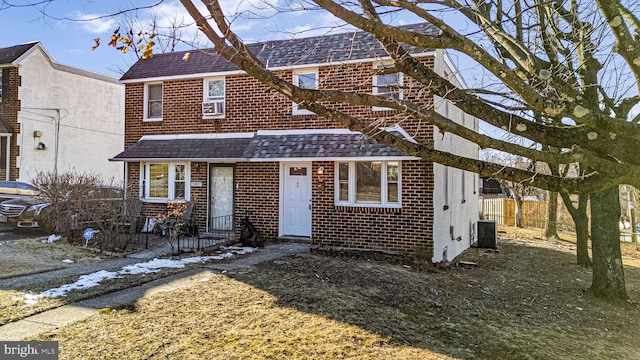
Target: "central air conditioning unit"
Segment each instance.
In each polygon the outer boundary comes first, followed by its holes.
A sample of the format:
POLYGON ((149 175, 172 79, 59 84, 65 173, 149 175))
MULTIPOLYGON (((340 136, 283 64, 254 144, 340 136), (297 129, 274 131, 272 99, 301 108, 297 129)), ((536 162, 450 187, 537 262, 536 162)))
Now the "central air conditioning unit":
POLYGON ((216 116, 223 115, 224 113, 224 101, 218 101, 216 102, 208 102, 202 103, 202 110, 203 116, 216 116))
POLYGON ((480 220, 477 222, 478 244, 478 248, 485 248, 496 249, 497 245, 497 225, 495 221, 480 220))

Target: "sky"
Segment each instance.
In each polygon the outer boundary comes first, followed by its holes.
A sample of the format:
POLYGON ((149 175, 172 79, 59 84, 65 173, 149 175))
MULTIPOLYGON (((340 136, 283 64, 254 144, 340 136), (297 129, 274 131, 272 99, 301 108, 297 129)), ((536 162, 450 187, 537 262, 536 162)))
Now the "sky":
MULTIPOLYGON (((185 42, 177 44, 176 50, 187 50, 211 46, 193 24, 192 19, 178 0, 1 0, 0 8, 0 48, 36 41, 40 41, 48 52, 58 63, 96 72, 119 78, 137 59, 132 53, 124 54, 107 45, 113 32, 122 24, 129 24, 135 19, 135 29, 151 29, 151 19, 155 17, 158 27, 166 29, 173 23, 189 25, 179 37, 185 42), (92 51, 96 38, 100 38, 102 44, 92 51), (123 14, 111 16, 126 10, 123 14)), ((287 2, 283 0, 220 0, 226 14, 242 13, 250 15, 232 23, 232 29, 246 42, 251 42, 311 36, 346 30, 333 16, 325 12, 291 9, 278 12, 273 8, 287 2)), ((476 64, 464 56, 449 52, 454 63, 469 86, 478 87, 486 81, 476 64)), ((404 17, 388 18, 384 21, 397 25, 419 22, 418 18, 404 17)), ((201 0, 194 0, 195 4, 202 8, 201 0)), ((157 45, 154 49, 155 53, 162 52, 157 45)), ((634 115, 640 112, 639 106, 633 111, 634 115)))
MULTIPOLYGON (((136 18, 145 30, 150 28, 150 19, 155 16, 158 26, 166 28, 169 24, 178 22, 192 25, 182 32, 181 38, 188 42, 195 38, 197 47, 211 47, 192 24, 193 21, 179 1, 173 0, 45 0, 46 5, 29 5, 41 0, 3 0, 0 5, 0 48, 36 41, 40 41, 49 53, 58 63, 118 77, 138 59, 130 54, 124 54, 107 45, 111 36, 120 23, 127 23, 126 18, 136 18), (101 45, 92 51, 95 38, 101 38, 101 45), (107 16, 121 11, 138 8, 123 15, 107 16), (144 7, 161 2, 152 9, 144 7)), ((276 0, 221 0, 228 13, 241 12, 259 4, 260 8, 248 19, 233 24, 233 28, 243 40, 250 42, 289 38, 293 36, 303 37, 321 34, 336 27, 337 20, 327 13, 292 11, 277 14, 272 8, 265 8, 265 3, 272 5, 283 2, 276 0)), ((188 50, 194 47, 181 42, 176 50, 188 50)), ((397 23, 413 23, 419 20, 396 20, 397 23)), ((194 4, 201 5, 200 0, 195 0, 194 4)), ((160 52, 157 46, 153 51, 160 52)))

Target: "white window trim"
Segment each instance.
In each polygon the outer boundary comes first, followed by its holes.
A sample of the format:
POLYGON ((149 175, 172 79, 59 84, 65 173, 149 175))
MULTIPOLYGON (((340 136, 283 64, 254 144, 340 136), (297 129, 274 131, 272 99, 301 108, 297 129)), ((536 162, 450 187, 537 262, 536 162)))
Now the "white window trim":
MULTIPOLYGON (((381 75, 374 74, 372 78, 372 95, 378 95, 378 86, 377 82, 378 80, 378 76, 385 76, 381 75)), ((383 63, 378 62, 373 64, 374 70, 378 70, 382 67, 387 67, 393 64, 389 62, 381 62, 383 63)), ((374 111, 387 111, 394 109, 386 107, 381 107, 373 106, 372 109, 374 111)), ((399 86, 402 87, 404 84, 404 74, 399 71, 399 86)), ((399 98, 400 100, 404 99, 404 92, 401 88, 399 91, 399 98)))
MULTIPOLYGON (((381 171, 381 203, 357 203, 355 198, 356 186, 355 180, 356 170, 356 161, 336 161, 334 164, 334 201, 336 206, 364 207, 375 208, 402 208, 402 161, 398 161, 398 202, 388 202, 388 177, 387 173, 388 169, 387 164, 389 161, 384 160, 381 171), (349 197, 348 201, 341 201, 339 198, 340 193, 339 182, 339 163, 349 163, 349 174, 348 191, 349 197)), ((366 158, 360 161, 368 161, 366 158)))
POLYGON ((164 86, 163 82, 152 82, 144 84, 144 95, 143 118, 143 122, 160 122, 163 120, 163 116, 150 118, 149 115, 149 103, 148 105, 149 97, 149 92, 148 88, 152 85, 162 85, 162 115, 164 112, 164 86))
POLYGON ((172 201, 176 200, 172 196, 175 190, 175 165, 185 165, 185 198, 178 201, 190 201, 190 162, 171 162, 155 161, 151 162, 141 162, 140 165, 142 175, 140 180, 141 198, 144 202, 155 203, 164 203, 168 201, 172 201), (168 190, 169 198, 149 198, 150 190, 150 164, 168 164, 169 171, 168 176, 170 180, 168 183, 168 190))
MULTIPOLYGON (((318 89, 319 85, 319 72, 318 68, 308 68, 306 69, 298 69, 293 71, 292 76, 292 81, 295 86, 299 86, 299 76, 309 74, 316 74, 316 81, 314 89, 318 89)), ((306 109, 300 109, 298 104, 292 101, 292 115, 310 115, 315 114, 311 111, 306 109)))
POLYGON ((216 119, 225 118, 227 108, 226 105, 226 78, 224 76, 210 77, 203 79, 203 104, 207 102, 208 94, 208 81, 224 81, 224 90, 222 102, 223 104, 223 112, 220 114, 204 114, 204 111, 201 118, 206 119, 216 119))

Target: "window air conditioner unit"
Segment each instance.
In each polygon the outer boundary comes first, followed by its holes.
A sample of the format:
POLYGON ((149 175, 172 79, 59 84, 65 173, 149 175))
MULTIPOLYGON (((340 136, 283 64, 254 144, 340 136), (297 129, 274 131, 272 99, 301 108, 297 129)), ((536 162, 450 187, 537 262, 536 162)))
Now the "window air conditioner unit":
POLYGON ((202 111, 204 116, 224 115, 224 102, 222 101, 217 101, 219 102, 214 102, 202 103, 202 111))

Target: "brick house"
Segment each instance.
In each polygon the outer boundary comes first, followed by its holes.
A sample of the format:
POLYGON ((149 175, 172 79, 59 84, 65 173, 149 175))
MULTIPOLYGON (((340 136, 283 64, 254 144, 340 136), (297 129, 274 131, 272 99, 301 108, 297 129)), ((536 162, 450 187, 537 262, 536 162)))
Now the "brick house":
MULTIPOLYGON (((427 252, 436 261, 452 259, 473 242, 478 214, 477 175, 422 160, 348 130, 297 105, 246 74, 210 49, 190 52, 190 59, 183 60, 185 52, 161 54, 134 64, 120 79, 126 86, 125 125, 125 150, 111 160, 125 162, 125 177, 130 185, 137 186, 147 215, 163 211, 167 201, 187 199, 195 202, 193 215, 203 233, 221 226, 218 219, 229 215, 248 216, 268 241, 283 238, 305 239, 319 246, 404 253, 427 252)), ((340 89, 415 99, 469 127, 478 128, 477 119, 463 113, 446 101, 419 95, 408 77, 398 74, 377 75, 376 71, 389 61, 371 34, 356 32, 306 38, 249 44, 249 49, 271 69, 300 86, 340 89)), ((425 142, 439 149, 451 149, 463 155, 477 157, 478 147, 449 134, 442 135, 432 126, 407 118, 397 125, 390 109, 339 105, 346 113, 381 120, 380 128, 413 141, 425 142)), ((462 86, 445 52, 411 48, 413 55, 462 86)), ((438 29, 426 24, 410 25, 435 34, 438 29)))
POLYGON ((113 154, 123 149, 124 118, 124 86, 112 77, 57 63, 39 42, 0 48, 0 180, 18 180, 28 182, 39 172, 73 171, 100 174, 107 180, 112 178, 122 182, 123 166, 108 160, 113 154), (88 99, 97 100, 92 105, 88 99))

